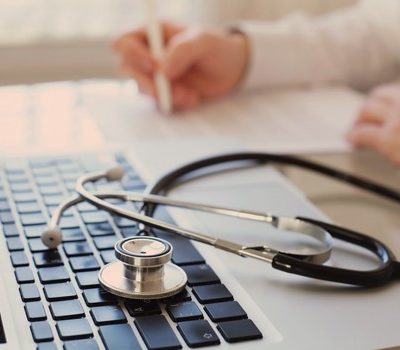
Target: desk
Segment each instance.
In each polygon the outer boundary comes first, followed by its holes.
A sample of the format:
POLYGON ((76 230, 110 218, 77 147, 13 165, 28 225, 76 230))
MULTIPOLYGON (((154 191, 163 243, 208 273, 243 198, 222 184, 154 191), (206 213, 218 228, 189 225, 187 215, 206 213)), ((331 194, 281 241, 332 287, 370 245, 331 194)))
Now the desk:
MULTIPOLYGON (((157 140, 162 144, 177 137, 167 125, 171 123, 183 137, 193 140, 200 129, 204 131, 206 125, 200 118, 196 119, 197 129, 193 129, 193 124, 182 122, 182 115, 172 116, 168 119, 164 119, 155 113, 150 101, 139 97, 135 92, 135 87, 130 83, 114 81, 90 81, 77 83, 40 84, 32 87, 22 86, 1 89, 0 94, 1 107, 0 119, 3 124, 0 146, 3 153, 23 154, 49 152, 76 152, 110 145, 129 149, 148 139, 157 140)), ((399 255, 398 234, 397 229, 400 225, 396 207, 375 199, 370 202, 370 197, 348 189, 326 180, 322 180, 293 170, 284 170, 289 177, 304 190, 315 203, 333 219, 348 226, 374 234, 392 247, 399 255)), ((305 156, 363 175, 367 175, 389 184, 398 185, 398 171, 385 161, 372 153, 364 152, 349 153, 349 152, 334 154, 306 154, 305 156)), ((253 137, 249 130, 243 129, 243 138, 236 140, 235 147, 249 147, 243 143, 253 137)), ((315 302, 315 294, 309 294, 304 290, 309 302, 315 302)), ((346 305, 354 305, 354 300, 347 294, 346 305)), ((274 128, 261 135, 273 135, 278 129, 274 128)), ((217 114, 213 122, 221 124, 225 117, 219 119, 217 114)), ((292 104, 290 110, 301 110, 292 104)), ((281 315, 282 308, 272 316, 281 315)), ((332 336, 332 329, 325 330, 332 336)), ((214 133, 214 139, 222 136, 214 133)), ((294 130, 296 125, 287 125, 294 130)), ((322 294, 320 304, 325 301, 322 294)), ((366 290, 364 298, 369 296, 366 290)), ((384 315, 389 314, 383 309, 384 315)), ((211 129, 210 134, 216 129, 211 129)))

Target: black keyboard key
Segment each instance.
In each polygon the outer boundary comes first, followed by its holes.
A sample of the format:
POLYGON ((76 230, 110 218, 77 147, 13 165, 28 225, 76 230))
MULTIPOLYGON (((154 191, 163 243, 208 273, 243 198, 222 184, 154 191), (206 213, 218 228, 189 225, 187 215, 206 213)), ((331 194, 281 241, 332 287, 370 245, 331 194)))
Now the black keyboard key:
POLYGON ((22 214, 41 213, 41 209, 38 203, 36 202, 30 202, 26 203, 17 203, 17 211, 21 214, 22 214))
POLYGON ((24 246, 20 238, 18 237, 9 237, 11 238, 7 238, 6 241, 8 249, 10 252, 15 251, 20 251, 24 250, 24 246))
POLYGON ((40 186, 44 186, 49 185, 49 186, 53 185, 57 185, 57 180, 55 176, 47 176, 46 175, 38 177, 35 179, 37 184, 40 186))
POLYGON ((99 287, 98 275, 98 271, 89 271, 85 272, 78 272, 76 275, 76 279, 79 286, 82 289, 90 288, 99 287))
POLYGON ((74 299, 77 297, 76 291, 71 283, 61 283, 57 284, 53 284, 45 285, 44 288, 44 292, 47 300, 50 301, 56 301, 74 299))
POLYGON ((36 182, 37 181, 42 178, 48 178, 53 177, 54 173, 54 169, 51 167, 46 167, 42 168, 32 169, 36 182))
POLYGON ((86 226, 87 229, 90 235, 94 237, 97 236, 103 236, 110 235, 114 235, 114 231, 111 225, 107 221, 106 223, 98 224, 91 224, 86 226))
POLYGON ((63 216, 60 221, 60 223, 59 225, 61 229, 75 228, 79 228, 79 223, 75 216, 66 216, 68 217, 63 216))
POLYGON ((66 243, 63 245, 66 255, 70 257, 73 256, 77 256, 90 255, 94 253, 87 242, 69 242, 71 243, 66 243))
POLYGON ((174 248, 172 258, 173 262, 178 265, 204 264, 205 262, 204 258, 200 254, 190 241, 186 238, 175 234, 163 231, 157 230, 153 230, 154 234, 158 237, 166 240, 172 244, 174 248))
POLYGON ((45 185, 41 185, 39 186, 39 190, 42 195, 62 195, 62 191, 60 187, 56 185, 51 185, 47 184, 45 185))
POLYGON ((25 302, 33 301, 37 301, 40 300, 40 294, 38 289, 36 285, 32 283, 33 284, 22 284, 19 288, 21 296, 21 299, 25 302))
POLYGON ((99 327, 99 332, 102 339, 104 343, 106 350, 141 350, 141 347, 138 341, 131 328, 128 324, 118 324, 114 325, 107 325, 99 327))
POLYGON ((30 326, 34 341, 37 342, 53 341, 53 335, 50 327, 47 321, 39 321, 37 322, 32 322, 30 326))
POLYGON ((58 205, 65 199, 64 196, 60 195, 46 195, 42 197, 46 206, 57 205, 58 205))
POLYGON ((28 182, 13 182, 10 184, 10 188, 13 193, 19 193, 28 192, 32 192, 32 187, 30 183, 28 182))
POLYGON ((114 249, 110 250, 104 250, 100 252, 101 257, 104 263, 107 264, 116 259, 115 254, 115 253, 114 249))
POLYGON ((190 301, 191 299, 191 297, 187 289, 185 289, 183 290, 177 294, 168 298, 163 299, 163 302, 167 304, 174 304, 186 301, 190 301))
POLYGON ((22 251, 15 251, 17 252, 12 252, 10 255, 11 261, 13 266, 15 267, 28 266, 29 264, 28 258, 27 258, 26 254, 22 251))
POLYGON ((99 306, 116 304, 117 301, 115 296, 105 291, 100 288, 90 288, 92 289, 87 289, 83 290, 83 294, 85 301, 88 306, 99 306))
POLYGON ((62 231, 63 235, 62 238, 63 242, 74 242, 85 241, 86 239, 81 229, 79 228, 72 228, 70 229, 63 229, 62 231))
POLYGON ((40 213, 29 213, 25 214, 20 214, 20 219, 23 226, 39 225, 43 225, 46 224, 46 220, 42 214, 40 213))
POLYGON ((198 286, 193 288, 193 292, 196 297, 202 304, 233 300, 233 296, 226 287, 225 285, 221 284, 211 284, 213 285, 198 286))
MULTIPOLYGON (((77 205, 77 208, 79 212, 86 212, 97 211, 98 209, 93 205, 87 202, 82 202, 77 205)), ((73 183, 75 187, 75 181, 71 182, 73 183)))
POLYGON ((174 322, 179 322, 198 319, 202 319, 203 318, 203 314, 194 302, 188 301, 189 302, 185 302, 176 304, 172 304, 168 305, 166 309, 171 318, 174 322))
POLYGON ((95 237, 93 240, 96 247, 99 250, 113 249, 115 244, 115 242, 119 239, 114 235, 110 235, 112 236, 95 237))
POLYGON ((25 174, 25 164, 21 161, 22 162, 14 161, 10 161, 5 164, 5 170, 8 175, 20 175, 25 174))
POLYGON ((13 215, 11 211, 3 211, 5 212, 0 212, 0 220, 2 224, 10 224, 15 222, 13 215))
POLYGON ((140 333, 148 348, 152 350, 159 349, 180 349, 181 347, 179 341, 175 335, 166 318, 162 315, 153 315, 149 316, 137 317, 134 322, 140 333))
POLYGON ((115 305, 105 306, 93 307, 90 312, 94 321, 96 325, 103 325, 110 324, 123 323, 127 322, 126 318, 123 312, 120 307, 115 305))
POLYGON ((120 229, 120 231, 123 237, 126 238, 136 236, 140 233, 138 232, 140 232, 138 227, 136 226, 134 227, 124 228, 120 229))
POLYGON ((74 299, 72 300, 58 301, 50 303, 50 309, 53 319, 56 320, 68 319, 84 317, 85 313, 78 299, 74 299))
POLYGON ((161 314, 161 309, 158 302, 155 300, 136 300, 132 299, 130 300, 126 300, 125 305, 130 315, 134 317, 139 316, 152 315, 157 314, 161 314))
POLYGON ((44 157, 39 157, 41 158, 34 158, 29 160, 29 163, 32 169, 35 170, 39 169, 48 168, 53 164, 52 160, 49 159, 44 157))
POLYGON ((60 337, 63 340, 71 340, 85 338, 89 338, 93 336, 92 330, 89 323, 84 317, 80 319, 62 320, 57 322, 56 327, 60 337))
POLYGON ((122 228, 135 227, 136 225, 136 223, 132 220, 122 217, 115 216, 113 217, 115 224, 118 226, 116 227, 122 228))
POLYGON ((99 211, 94 211, 90 212, 85 212, 81 213, 82 220, 86 223, 84 224, 99 224, 107 222, 107 218, 104 213, 105 212, 99 211))
MULTIPOLYGON (((46 205, 48 214, 50 217, 53 216, 55 209, 59 206, 57 205, 46 205)), ((62 217, 69 217, 74 216, 74 212, 72 208, 70 209, 68 209, 62 213, 62 217)))
POLYGON ((95 257, 92 255, 88 256, 85 256, 73 257, 69 259, 70 264, 72 269, 74 272, 78 272, 96 270, 100 268, 100 266, 97 261, 95 257))
POLYGON ((16 223, 11 223, 7 224, 3 224, 2 227, 5 237, 14 237, 19 235, 18 229, 17 228, 15 224, 16 223))
POLYGON ((29 283, 33 283, 34 281, 34 277, 31 269, 29 268, 31 267, 17 267, 14 272, 15 272, 16 279, 19 284, 29 283))
POLYGON ((204 307, 205 310, 213 322, 229 321, 230 320, 244 319, 248 317, 246 313, 237 301, 228 301, 224 302, 209 304, 204 307))
POLYGON ((69 341, 65 341, 63 349, 66 350, 99 350, 99 348, 97 344, 95 339, 78 339, 80 340, 69 341))
POLYGON ((13 174, 12 176, 8 176, 8 181, 11 183, 25 183, 29 182, 29 178, 27 177, 25 173, 21 173, 23 174, 13 174))
POLYGON ((220 344, 220 340, 207 320, 195 320, 179 323, 177 328, 180 333, 189 347, 201 347, 215 345, 220 344))
POLYGON ((58 350, 58 349, 55 343, 51 342, 45 342, 43 343, 39 343, 36 350, 58 350))
MULTIPOLYGON (((35 225, 33 226, 26 226, 22 229, 24 229, 25 236, 28 238, 40 238, 43 232, 46 230, 47 226, 48 225, 35 225)), ((41 241, 39 240, 38 240, 39 242, 41 241)))
POLYGON ((0 212, 6 211, 10 211, 10 207, 7 200, 0 200, 0 212))
POLYGON ((47 267, 58 266, 63 265, 62 259, 58 251, 59 250, 48 250, 44 252, 33 253, 33 259, 36 267, 38 268, 43 267, 47 267))
POLYGON ((185 271, 187 275, 188 281, 188 285, 191 286, 204 285, 216 283, 220 283, 220 280, 211 267, 206 264, 199 264, 197 265, 181 266, 185 271))
POLYGON ((42 238, 31 238, 33 239, 29 239, 28 244, 30 249, 32 253, 48 251, 49 249, 48 247, 44 245, 41 239, 42 238))
POLYGON ((47 318, 43 304, 39 301, 35 301, 37 302, 30 302, 26 303, 24 307, 28 320, 32 322, 33 321, 42 321, 47 319, 47 318))
POLYGON ((32 192, 25 192, 23 193, 15 193, 13 196, 14 199, 16 203, 31 202, 36 202, 37 198, 36 199, 36 194, 32 192))
POLYGON ((43 284, 54 283, 66 282, 70 280, 68 272, 65 268, 64 266, 55 266, 57 267, 52 267, 42 268, 38 269, 39 278, 40 280, 43 284))
POLYGON ((261 339, 262 335, 261 333, 252 320, 248 319, 241 319, 243 320, 238 320, 222 322, 218 324, 217 328, 221 334, 227 342, 231 343, 250 340, 257 339, 261 339))

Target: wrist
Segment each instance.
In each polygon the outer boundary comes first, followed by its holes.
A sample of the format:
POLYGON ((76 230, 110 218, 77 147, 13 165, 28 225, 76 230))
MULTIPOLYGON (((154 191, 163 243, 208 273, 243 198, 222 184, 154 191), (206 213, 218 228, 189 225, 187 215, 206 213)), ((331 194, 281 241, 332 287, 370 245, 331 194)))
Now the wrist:
POLYGON ((245 33, 241 32, 241 31, 234 28, 231 28, 228 35, 235 49, 234 50, 236 53, 236 57, 238 68, 238 72, 235 87, 238 86, 245 76, 248 70, 249 63, 250 59, 250 45, 249 40, 245 33))
POLYGON ((229 38, 232 42, 233 46, 235 47, 236 57, 238 65, 238 75, 234 87, 237 87, 242 81, 246 75, 248 69, 250 58, 250 44, 249 39, 246 34, 237 28, 232 27, 228 29, 228 34, 229 38))

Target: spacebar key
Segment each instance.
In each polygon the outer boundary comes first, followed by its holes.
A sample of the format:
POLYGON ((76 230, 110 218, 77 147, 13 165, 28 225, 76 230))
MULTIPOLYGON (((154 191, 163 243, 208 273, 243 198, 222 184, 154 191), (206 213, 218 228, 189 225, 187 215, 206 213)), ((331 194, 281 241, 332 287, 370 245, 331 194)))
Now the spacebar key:
POLYGON ((137 317, 134 321, 149 350, 167 350, 181 349, 182 347, 173 331, 165 317, 161 315, 154 315, 150 316, 137 317))

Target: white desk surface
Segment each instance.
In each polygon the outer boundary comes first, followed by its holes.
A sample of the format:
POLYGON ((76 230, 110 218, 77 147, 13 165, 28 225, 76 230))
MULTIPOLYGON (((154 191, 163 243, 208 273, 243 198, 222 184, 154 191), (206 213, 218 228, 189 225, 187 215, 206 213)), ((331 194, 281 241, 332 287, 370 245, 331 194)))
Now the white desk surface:
MULTIPOLYGON (((222 135, 233 140, 237 148, 242 144, 247 148, 286 152, 295 150, 307 152, 303 155, 398 188, 400 171, 372 152, 351 152, 341 137, 351 121, 361 98, 347 90, 293 92, 289 104, 281 92, 266 94, 264 105, 250 97, 231 96, 230 99, 205 106, 197 112, 164 117, 159 115, 149 100, 138 97, 133 84, 119 81, 88 81, 41 84, 34 86, 0 87, 0 151, 2 155, 19 155, 54 152, 77 152, 81 150, 97 150, 107 145, 130 149, 137 141, 156 140, 161 144, 180 135, 182 139, 193 139, 207 137, 216 139, 222 135), (260 120, 252 126, 249 109, 261 109, 265 116, 264 121, 260 120), (293 123, 292 119, 299 116, 310 115, 309 125, 303 117, 303 123, 293 123), (287 118, 277 119, 274 113, 287 114, 287 118), (323 115, 321 124, 315 125, 318 115, 323 115), (343 120, 333 120, 331 115, 341 115, 343 120), (314 152, 321 143, 320 151, 334 150, 334 152, 314 152), (318 96, 314 105, 308 95, 318 96), (239 103, 244 109, 239 113, 235 103, 239 103), (212 109, 220 111, 212 119, 212 109), (241 128, 233 128, 232 123, 239 123, 241 128), (181 118, 192 117, 191 122, 186 122, 181 118), (298 142, 302 147, 295 149, 298 142), (240 121, 241 115, 246 122, 240 121)), ((311 200, 330 217, 340 224, 374 235, 387 243, 400 257, 400 218, 396 206, 325 179, 320 178, 294 170, 288 170, 284 173, 308 195, 311 200)))

